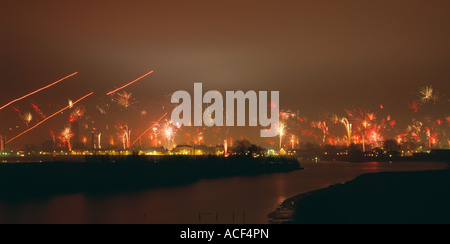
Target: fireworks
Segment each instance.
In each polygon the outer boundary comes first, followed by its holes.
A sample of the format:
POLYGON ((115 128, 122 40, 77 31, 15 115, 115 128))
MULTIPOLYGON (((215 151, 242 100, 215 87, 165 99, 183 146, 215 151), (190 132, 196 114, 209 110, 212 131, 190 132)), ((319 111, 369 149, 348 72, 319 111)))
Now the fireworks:
POLYGON ((126 123, 124 124, 118 122, 116 126, 116 130, 117 129, 119 134, 119 138, 122 139, 123 149, 125 150, 131 148, 131 131, 126 123))
POLYGON ((370 121, 374 121, 376 119, 376 115, 373 113, 367 113, 367 115, 366 115, 368 120, 370 121))
POLYGON ((88 143, 88 138, 86 136, 82 136, 81 142, 85 145, 88 143))
POLYGON ((96 108, 100 113, 100 114, 105 115, 107 114, 107 112, 105 108, 101 106, 97 105, 96 108))
POLYGON ((280 151, 282 148, 282 139, 284 135, 286 127, 286 125, 284 123, 280 123, 279 126, 279 133, 280 141, 279 145, 280 147, 280 151))
POLYGON ((329 128, 327 125, 328 124, 324 121, 320 121, 318 124, 320 129, 322 130, 323 136, 323 143, 325 143, 327 134, 328 134, 329 128))
POLYGON ((75 135, 72 132, 70 127, 66 127, 61 133, 59 138, 63 143, 65 147, 66 143, 68 146, 69 151, 72 151, 71 138, 75 135))
POLYGON ((413 102, 409 104, 409 108, 415 112, 417 112, 421 109, 421 105, 416 101, 413 101, 413 102))
POLYGON ((77 72, 74 73, 63 78, 51 84, 41 88, 22 97, 16 99, 8 103, 1 107, 0 108, 1 111, 3 109, 14 103, 24 99, 35 94, 51 87, 79 73, 77 72))
POLYGON ((284 120, 286 120, 290 118, 296 117, 295 113, 294 113, 290 110, 286 110, 288 111, 281 111, 280 114, 280 118, 284 120))
POLYGON ((121 87, 107 93, 108 96, 113 94, 133 84, 144 78, 149 75, 153 73, 154 72, 153 70, 149 72, 140 77, 133 81, 121 87))
POLYGON ((29 112, 28 112, 24 114, 23 117, 23 118, 26 123, 28 127, 29 125, 32 121, 33 119, 33 115, 29 112))
POLYGON ((84 115, 85 111, 85 107, 83 106, 79 106, 81 107, 75 107, 72 113, 71 114, 70 118, 70 122, 74 122, 81 118, 84 115))
POLYGON ((291 140, 290 141, 292 150, 293 149, 295 149, 295 144, 299 142, 298 141, 295 136, 296 135, 291 135, 291 140))
POLYGON ((349 122, 347 118, 342 118, 341 121, 342 125, 343 123, 345 127, 347 132, 347 146, 350 146, 352 142, 352 124, 350 123, 349 122))
POLYGON ((176 127, 173 125, 172 121, 168 121, 165 125, 163 129, 165 138, 167 142, 167 148, 174 147, 174 141, 176 132, 175 131, 176 127))
POLYGON ((27 112, 23 114, 21 112, 18 108, 14 107, 13 106, 14 111, 16 111, 21 119, 24 121, 28 128, 33 119, 33 115, 29 112, 27 112))
POLYGON ((420 99, 423 103, 425 103, 433 99, 433 95, 434 91, 432 87, 433 86, 426 86, 422 88, 421 88, 419 93, 420 99))
MULTIPOLYGON (((60 114, 71 107, 68 106, 62 109, 50 116, 41 121, 32 127, 16 136, 12 138, 8 141, 5 143, 9 144, 11 142, 27 133, 36 128, 48 120, 60 114)), ((94 94, 94 92, 92 92, 88 94, 79 99, 73 103, 74 105, 80 102, 90 96, 94 94)))
POLYGON ((133 98, 131 93, 123 92, 117 94, 117 98, 115 99, 118 104, 126 109, 130 107, 130 106, 134 104, 133 98))
MULTIPOLYGON (((417 117, 403 129, 403 122, 394 120, 387 108, 382 105, 375 104, 376 113, 369 110, 357 109, 345 111, 347 115, 337 112, 326 113, 317 120, 311 120, 300 116, 299 112, 293 112, 288 109, 280 112, 281 122, 278 129, 280 151, 284 148, 301 149, 303 145, 299 142, 318 144, 323 147, 329 145, 343 147, 355 144, 362 147, 364 151, 382 147, 384 141, 389 138, 394 138, 399 144, 403 144, 418 151, 430 148, 443 148, 450 140, 449 136, 450 117, 438 115, 432 111, 427 115, 432 105, 439 105, 436 103, 425 105, 427 101, 436 101, 437 93, 430 85, 421 89, 420 99, 407 104, 417 117)), ((92 104, 87 108, 95 108, 103 115, 100 121, 110 121, 98 127, 107 129, 103 131, 92 135, 92 142, 95 148, 102 149, 101 136, 105 143, 109 143, 110 148, 122 148, 130 151, 139 140, 141 147, 150 143, 144 141, 150 139, 153 147, 162 146, 172 148, 176 146, 175 141, 184 137, 186 144, 193 145, 224 143, 225 151, 232 147, 232 140, 238 138, 245 139, 245 133, 234 138, 225 134, 220 128, 195 128, 191 130, 182 127, 167 120, 163 121, 169 113, 164 114, 159 120, 145 125, 149 129, 137 128, 138 133, 143 132, 136 138, 132 138, 132 131, 129 126, 137 126, 136 122, 143 119, 154 115, 149 108, 132 109, 135 102, 133 95, 123 90, 153 72, 149 73, 131 82, 120 88, 108 93, 107 102, 92 104), (117 130, 113 132, 108 125, 112 126, 111 121, 126 121, 115 126, 117 130), (121 110, 126 110, 126 118, 113 117, 121 110)), ((77 106, 78 103, 94 93, 90 93, 76 101, 69 100, 68 106, 46 118, 33 100, 31 112, 21 113, 18 107, 13 107, 19 115, 21 122, 25 122, 29 128, 6 143, 8 143, 36 128, 57 115, 71 109, 69 121, 74 122, 84 117, 92 119, 92 125, 95 118, 88 114, 84 106, 77 106)), ((81 137, 83 143, 87 144, 88 139, 77 130, 78 123, 71 123, 72 128, 66 128, 60 133, 55 133, 58 140, 72 151, 73 138, 81 137)), ((277 148, 277 138, 265 141, 267 147, 277 148)), ((80 122, 80 128, 92 129, 91 124, 80 122)), ((55 134, 51 135, 55 143, 55 134)))
POLYGON ((152 127, 151 127, 146 130, 133 142, 131 146, 134 146, 137 142, 137 141, 141 139, 142 137, 143 136, 151 130, 155 130, 154 131, 155 134, 157 130, 157 127, 154 125, 159 125, 160 121, 162 121, 168 114, 169 113, 165 113, 161 118, 152 125, 152 127))

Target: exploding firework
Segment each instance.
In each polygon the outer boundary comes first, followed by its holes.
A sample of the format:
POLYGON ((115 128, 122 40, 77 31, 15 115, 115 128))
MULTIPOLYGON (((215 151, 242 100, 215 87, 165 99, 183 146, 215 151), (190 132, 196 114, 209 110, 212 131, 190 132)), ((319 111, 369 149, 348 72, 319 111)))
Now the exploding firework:
POLYGON ((376 118, 376 114, 369 111, 363 112, 360 108, 359 110, 353 109, 355 110, 346 110, 347 113, 349 117, 348 116, 349 121, 355 122, 353 123, 355 124, 362 125, 365 127, 367 127, 370 123, 370 122, 375 120, 376 118))
POLYGON ((322 130, 323 136, 323 143, 325 143, 327 135, 328 135, 329 127, 328 127, 326 122, 324 121, 319 121, 318 124, 319 128, 322 130))
POLYGON ((84 145, 87 145, 88 141, 88 138, 86 136, 82 136, 81 141, 84 145))
POLYGON ((433 90, 432 86, 427 86, 422 88, 421 88, 419 93, 420 99, 420 101, 424 103, 428 102, 433 99, 434 88, 433 90))
POLYGON ((347 146, 350 146, 352 142, 352 124, 350 123, 349 122, 347 118, 343 118, 342 117, 341 122, 345 127, 347 132, 347 146))
POLYGON ((134 100, 131 93, 123 92, 122 93, 118 93, 116 98, 115 99, 116 102, 121 106, 127 109, 128 108, 132 105, 134 104, 134 100))
POLYGON ((288 111, 281 111, 280 114, 280 118, 284 120, 286 120, 290 118, 295 118, 296 116, 297 115, 290 110, 286 110, 288 111))
POLYGON ((335 124, 338 124, 340 122, 339 118, 337 114, 333 114, 331 117, 331 121, 335 124))
POLYGON ((24 121, 28 128, 33 119, 33 115, 29 112, 27 112, 23 114, 21 112, 17 107, 12 107, 14 111, 16 111, 21 119, 24 121))
POLYGON ((414 101, 408 104, 410 109, 415 112, 417 112, 421 109, 421 105, 416 101, 414 101))
POLYGON ((119 134, 119 139, 122 139, 123 149, 125 150, 131 148, 131 131, 126 123, 122 123, 118 122, 117 121, 116 128, 119 134))
POLYGON ((294 149, 295 149, 295 145, 298 144, 298 140, 295 135, 291 135, 291 141, 290 139, 291 144, 291 148, 294 149))
POLYGON ((172 121, 167 121, 164 126, 163 129, 164 135, 167 142, 167 147, 169 148, 173 148, 175 143, 174 141, 175 139, 176 131, 177 127, 174 125, 172 121))
POLYGON ((374 121, 376 119, 376 115, 373 113, 367 113, 367 115, 366 115, 368 120, 370 121, 374 121))
POLYGON ((66 127, 61 133, 59 139, 63 142, 64 146, 67 144, 69 151, 72 151, 71 138, 75 135, 72 132, 70 127, 66 127))
POLYGON ((106 108, 105 108, 101 106, 97 105, 96 108, 100 113, 100 114, 105 115, 107 114, 107 112, 106 108))
POLYGON ((26 123, 28 127, 31 122, 32 122, 33 118, 33 115, 29 112, 28 112, 23 115, 23 119, 26 123))
MULTIPOLYGON (((11 142, 27 133, 36 128, 50 119, 71 108, 68 106, 62 109, 50 116, 41 121, 32 127, 23 132, 16 136, 12 138, 8 141, 5 143, 9 144, 11 142)), ((79 99, 73 103, 74 105, 80 102, 85 99, 94 94, 94 92, 92 92, 88 94, 79 99)))
POLYGON ((83 106, 77 106, 77 108, 76 106, 71 114, 70 118, 70 122, 74 122, 81 118, 81 116, 82 118, 85 112, 85 107, 83 106))
POLYGON ((282 140, 285 133, 286 125, 284 123, 280 123, 279 126, 279 133, 280 141, 279 145, 281 151, 282 149, 282 140))
POLYGON ((26 95, 16 99, 8 103, 1 107, 0 108, 1 111, 3 109, 14 103, 24 99, 35 94, 51 87, 79 73, 77 72, 76 72, 63 78, 51 84, 41 88, 37 90, 26 95))
POLYGON ((109 142, 110 146, 114 147, 116 145, 115 142, 114 137, 111 136, 109 140, 109 142))

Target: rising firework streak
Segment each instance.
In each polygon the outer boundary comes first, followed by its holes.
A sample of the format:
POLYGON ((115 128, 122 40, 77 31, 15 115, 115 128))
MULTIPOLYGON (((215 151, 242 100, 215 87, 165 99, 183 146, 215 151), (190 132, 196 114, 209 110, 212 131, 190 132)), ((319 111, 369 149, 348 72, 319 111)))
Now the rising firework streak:
POLYGON ((78 72, 76 72, 63 78, 51 84, 41 88, 22 97, 16 99, 8 103, 1 107, 0 108, 1 111, 3 109, 14 103, 24 99, 39 92, 49 88, 69 78, 78 74, 78 72))
MULTIPOLYGON (((6 144, 8 144, 11 142, 27 133, 36 128, 47 121, 48 120, 54 117, 68 109, 70 109, 70 106, 68 106, 62 109, 50 116, 46 118, 32 127, 23 132, 7 141, 6 144)), ((73 101, 73 105, 74 105, 80 102, 90 96, 94 94, 94 92, 92 92, 86 95, 74 102, 73 101)))
POLYGON ((123 86, 112 91, 107 93, 108 96, 113 94, 133 84, 144 78, 149 75, 153 73, 154 72, 153 70, 149 72, 133 81, 123 86))

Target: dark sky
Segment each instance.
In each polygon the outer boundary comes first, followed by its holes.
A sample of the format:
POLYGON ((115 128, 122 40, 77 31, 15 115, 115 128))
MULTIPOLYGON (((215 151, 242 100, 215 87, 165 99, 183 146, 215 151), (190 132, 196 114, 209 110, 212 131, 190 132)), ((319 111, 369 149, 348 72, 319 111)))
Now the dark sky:
MULTIPOLYGON (((149 106, 148 111, 158 117, 156 107, 149 104, 169 103, 169 94, 177 90, 193 90, 193 82, 203 82, 205 89, 232 90, 280 90, 282 108, 292 108, 309 117, 318 117, 325 112, 342 113, 347 109, 356 107, 369 108, 383 104, 399 117, 407 115, 407 103, 422 86, 430 85, 444 93, 450 93, 450 1, 362 1, 358 0, 328 1, 233 1, 166 1, 116 1, 43 1, 3 0, 0 5, 1 36, 0 41, 0 77, 1 83, 0 100, 2 104, 75 71, 80 71, 80 75, 34 97, 40 103, 51 102, 65 107, 68 98, 76 98, 90 91, 107 91, 119 86, 154 68, 155 74, 129 89, 139 101, 141 106, 149 106)), ((2 121, 15 114, 11 111, 1 111, 0 117, 2 121)))

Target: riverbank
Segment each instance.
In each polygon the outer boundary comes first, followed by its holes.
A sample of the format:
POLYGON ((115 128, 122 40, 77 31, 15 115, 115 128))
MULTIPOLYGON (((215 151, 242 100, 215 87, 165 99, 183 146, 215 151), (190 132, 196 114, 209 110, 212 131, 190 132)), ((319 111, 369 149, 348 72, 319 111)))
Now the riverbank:
POLYGON ((450 170, 441 170, 437 171, 407 172, 389 172, 375 173, 362 175, 351 181, 341 184, 337 184, 327 188, 302 194, 284 201, 276 212, 269 215, 272 223, 315 224, 427 224, 450 223, 450 170))
POLYGON ((294 159, 278 158, 232 157, 228 158, 207 156, 203 157, 172 156, 154 157, 133 156, 123 157, 90 157, 86 159, 87 163, 73 162, 18 163, 12 163, 0 164, 0 199, 6 199, 76 193, 102 193, 138 191, 156 187, 180 186, 193 183, 202 179, 212 179, 225 177, 246 176, 252 176, 284 172, 289 172, 301 169, 298 161, 294 159))

